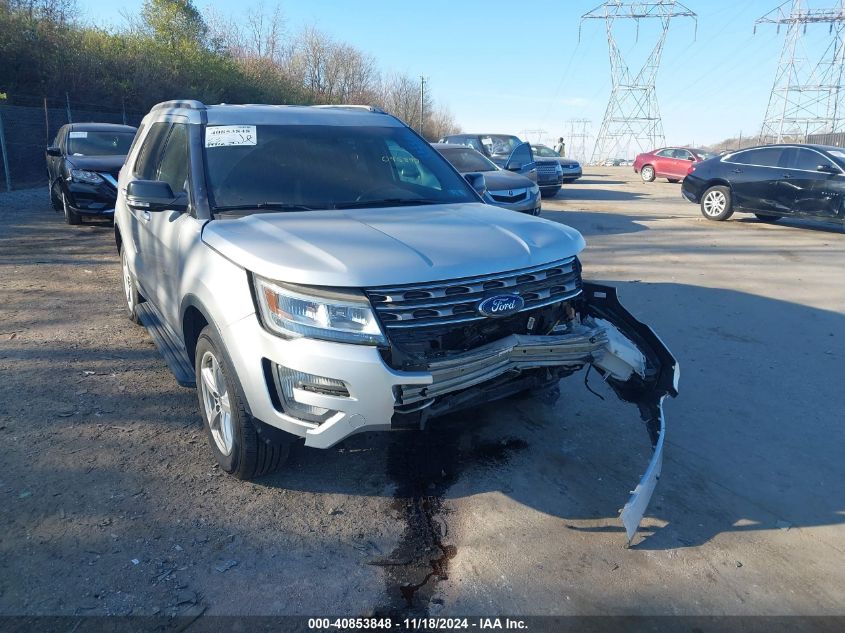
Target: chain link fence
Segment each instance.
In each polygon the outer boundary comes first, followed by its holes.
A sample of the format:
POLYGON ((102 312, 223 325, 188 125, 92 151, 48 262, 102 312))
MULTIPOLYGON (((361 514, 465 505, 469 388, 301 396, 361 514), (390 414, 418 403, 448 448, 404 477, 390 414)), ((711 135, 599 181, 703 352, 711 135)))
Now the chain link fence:
POLYGON ((40 106, 33 103, 25 105, 7 105, 0 103, 0 191, 23 188, 46 184, 47 178, 45 150, 53 141, 59 128, 64 124, 86 122, 119 123, 137 126, 145 114, 138 112, 98 108, 96 104, 76 103, 68 100, 46 99, 42 97, 40 106))

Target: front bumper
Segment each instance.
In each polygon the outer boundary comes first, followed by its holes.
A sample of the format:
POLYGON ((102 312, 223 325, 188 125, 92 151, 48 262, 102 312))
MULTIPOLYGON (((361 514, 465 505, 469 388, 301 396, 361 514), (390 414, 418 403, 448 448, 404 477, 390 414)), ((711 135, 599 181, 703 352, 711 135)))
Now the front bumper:
POLYGON ((630 543, 660 476, 665 428, 662 403, 667 396, 677 396, 679 369, 675 358, 655 334, 620 305, 614 288, 585 283, 579 309, 580 323, 545 336, 512 335, 465 353, 428 364, 421 372, 396 371, 387 365, 376 347, 336 343, 309 339, 283 339, 264 331, 253 314, 221 331, 252 415, 267 424, 305 438, 305 445, 323 449, 359 432, 392 430, 394 414, 429 408, 444 413, 443 402, 458 401, 497 381, 516 380, 528 370, 543 368, 563 368, 573 372, 589 364, 599 372, 622 400, 636 405, 649 434, 654 451, 649 467, 620 514, 630 543), (298 388, 293 392, 296 402, 330 411, 323 423, 310 422, 282 411, 271 375, 275 365, 344 383, 347 393, 343 395, 298 388))
POLYGON ((563 172, 562 177, 562 182, 566 183, 573 182, 577 180, 582 177, 583 173, 582 168, 569 170, 564 168, 563 172))
POLYGON ((80 215, 93 216, 113 216, 116 202, 116 189, 105 181, 97 185, 72 181, 66 181, 66 188, 67 202, 71 210, 80 215))

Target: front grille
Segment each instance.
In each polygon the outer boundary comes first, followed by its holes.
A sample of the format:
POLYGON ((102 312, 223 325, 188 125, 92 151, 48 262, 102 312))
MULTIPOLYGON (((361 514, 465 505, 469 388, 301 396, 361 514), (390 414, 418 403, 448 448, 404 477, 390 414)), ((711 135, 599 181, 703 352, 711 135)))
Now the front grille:
POLYGON ((539 266, 508 272, 444 281, 391 287, 372 288, 365 291, 387 331, 405 328, 422 328, 464 323, 491 319, 478 313, 477 307, 481 301, 488 297, 504 293, 520 295, 525 303, 521 313, 576 297, 581 291, 581 264, 575 256, 539 266))
POLYGON ((527 197, 527 193, 528 192, 524 191, 513 195, 505 195, 493 193, 490 194, 493 199, 499 202, 506 203, 514 203, 523 200, 527 197))
POLYGON ((557 163, 539 163, 538 161, 537 166, 538 174, 549 175, 555 175, 557 171, 557 163))

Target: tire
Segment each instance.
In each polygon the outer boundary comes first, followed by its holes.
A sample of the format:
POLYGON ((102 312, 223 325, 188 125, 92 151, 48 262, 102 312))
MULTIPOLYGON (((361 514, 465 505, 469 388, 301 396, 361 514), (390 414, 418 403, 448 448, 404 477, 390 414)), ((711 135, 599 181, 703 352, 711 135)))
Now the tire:
POLYGON ((216 330, 210 324, 202 330, 197 342, 195 356, 195 371, 200 412, 212 452, 221 469, 239 479, 249 480, 276 470, 287 460, 294 437, 285 433, 285 439, 277 437, 271 438, 259 433, 259 422, 248 412, 242 391, 230 365, 221 340, 216 330))
POLYGON ((121 254, 122 278, 126 311, 129 319, 136 324, 140 324, 140 320, 137 312, 137 306, 145 301, 144 297, 139 293, 135 279, 128 265, 128 257, 126 254, 126 249, 121 249, 121 254))
POLYGON ((644 182, 652 182, 656 179, 656 174, 654 169, 651 165, 647 165, 642 168, 640 172, 641 178, 644 182))
POLYGON ((560 186, 554 187, 549 188, 541 189, 541 197, 545 199, 552 198, 560 192, 561 188, 560 186))
POLYGON ((72 210, 67 202, 64 192, 62 192, 61 197, 61 202, 65 220, 68 225, 77 225, 81 224, 81 219, 80 215, 72 210))
POLYGON ((708 188, 702 196, 700 205, 702 214, 707 219, 713 221, 723 221, 728 219, 733 214, 731 193, 729 187, 719 185, 708 188))
POLYGON ((63 205, 61 196, 57 193, 57 189, 61 190, 57 180, 52 184, 49 189, 50 200, 52 208, 57 212, 63 212, 63 205))
POLYGON ((754 214, 760 221, 767 222, 776 222, 780 220, 783 216, 777 215, 769 215, 756 213, 754 214))
POLYGON ((668 178, 668 182, 671 183, 675 184, 680 182, 680 179, 668 178))

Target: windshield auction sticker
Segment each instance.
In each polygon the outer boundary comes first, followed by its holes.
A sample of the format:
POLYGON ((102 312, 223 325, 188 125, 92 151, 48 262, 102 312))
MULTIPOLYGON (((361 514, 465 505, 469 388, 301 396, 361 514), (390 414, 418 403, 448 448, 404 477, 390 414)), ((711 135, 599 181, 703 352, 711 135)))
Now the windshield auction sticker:
POLYGON ((206 148, 235 146, 255 146, 257 141, 256 125, 244 125, 240 126, 232 125, 226 125, 224 126, 210 126, 206 128, 205 145, 206 148))

